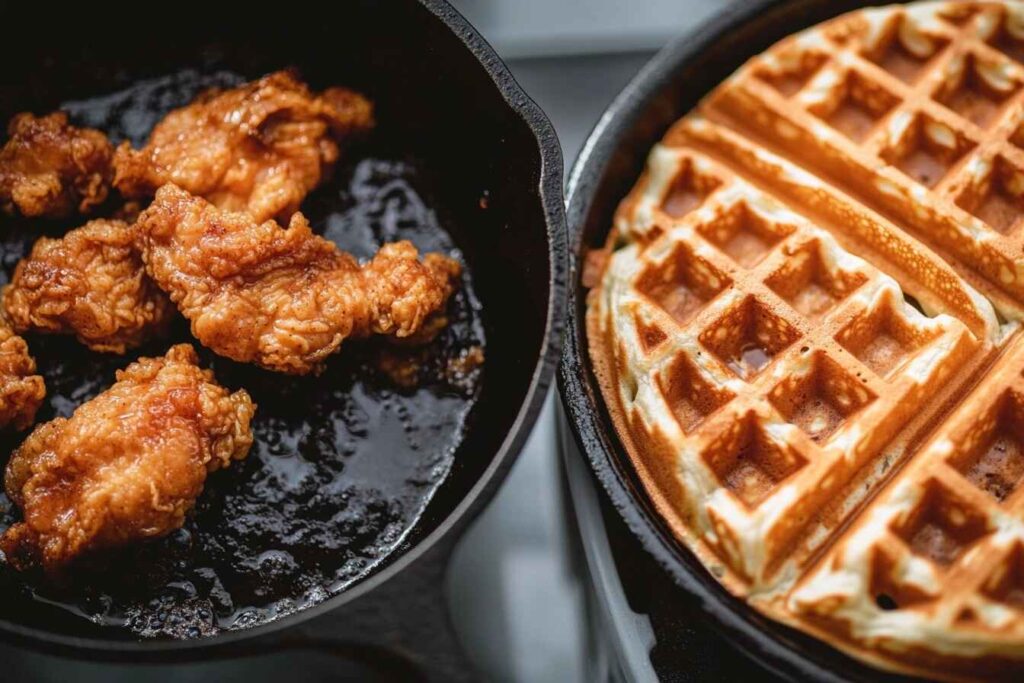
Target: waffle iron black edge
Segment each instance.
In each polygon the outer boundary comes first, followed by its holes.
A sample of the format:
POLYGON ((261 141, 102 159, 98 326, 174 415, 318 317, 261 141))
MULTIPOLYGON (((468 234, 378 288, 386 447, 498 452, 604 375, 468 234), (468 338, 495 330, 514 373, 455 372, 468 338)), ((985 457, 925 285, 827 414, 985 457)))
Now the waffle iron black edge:
MULTIPOLYGON (((424 622, 396 632, 394 620, 380 617, 400 610, 403 617, 414 619, 417 605, 444 611, 443 572, 455 542, 494 496, 522 448, 540 412, 558 361, 564 330, 567 266, 562 155, 556 133, 544 113, 525 93, 491 47, 463 17, 444 0, 408 0, 374 6, 385 22, 404 13, 404 20, 431 26, 457 43, 444 49, 457 52, 452 62, 436 66, 452 73, 480 73, 500 96, 506 109, 530 132, 537 148, 513 153, 536 155, 539 167, 523 177, 507 182, 537 183, 530 191, 538 216, 543 216, 545 243, 536 250, 547 262, 514 264, 528 277, 545 279, 536 288, 545 294, 528 302, 542 317, 543 336, 529 371, 528 385, 500 445, 493 453, 468 453, 487 462, 465 494, 438 502, 440 521, 382 568, 326 601, 260 626, 199 639, 146 641, 86 639, 0 621, 0 640, 52 655, 115 662, 171 662, 238 657, 288 647, 325 647, 335 654, 378 664, 378 670, 400 675, 419 673, 435 679, 445 675, 427 662, 421 670, 423 649, 437 646, 435 628, 451 632, 447 613, 427 615, 424 622), (421 646, 407 642, 417 635, 427 636, 421 646), (384 661, 397 656, 411 666, 384 661), (397 604, 395 600, 412 600, 412 605, 397 604)), ((234 31, 243 31, 246 17, 216 16, 217 8, 197 6, 191 9, 204 12, 203 21, 235 20, 234 31)), ((178 24, 196 18, 183 7, 157 30, 170 36, 178 24)), ((64 26, 54 27, 49 38, 56 41, 75 30, 87 34, 87 23, 78 25, 68 16, 64 26)), ((119 18, 116 4, 104 8, 114 24, 129 20, 127 13, 119 18)), ((0 1, 0 10, 15 24, 22 25, 21 17, 13 18, 9 4, 0 1)), ((483 261, 508 258, 507 254, 481 254, 483 261)), ((36 24, 41 17, 24 17, 24 28, 36 24)), ((515 224, 509 216, 503 216, 505 227, 515 224)), ((460 106, 457 102, 437 106, 460 106)), ((469 99, 479 96, 467 91, 469 99)), ((492 384, 490 391, 502 391, 492 384)))
POLYGON ((905 681, 913 679, 876 670, 811 637, 766 618, 726 591, 687 549, 682 547, 650 504, 611 423, 589 361, 585 329, 586 291, 579 283, 584 249, 603 245, 616 207, 640 174, 648 152, 672 124, 744 62, 786 36, 867 3, 844 0, 747 0, 725 9, 707 23, 673 41, 646 64, 608 107, 585 142, 570 174, 567 192, 567 215, 570 245, 569 312, 558 385, 571 432, 612 504, 641 543, 682 591, 666 599, 686 600, 707 616, 708 623, 763 667, 786 679, 825 681, 905 681))

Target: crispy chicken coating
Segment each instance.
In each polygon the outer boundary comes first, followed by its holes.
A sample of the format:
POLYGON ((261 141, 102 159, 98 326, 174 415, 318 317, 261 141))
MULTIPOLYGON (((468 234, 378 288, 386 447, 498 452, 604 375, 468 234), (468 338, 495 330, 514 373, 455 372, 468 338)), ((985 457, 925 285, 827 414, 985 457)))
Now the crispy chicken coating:
POLYGON ((137 242, 150 277, 163 288, 190 322, 193 335, 217 353, 239 361, 252 362, 275 371, 302 375, 319 370, 326 357, 338 349, 344 339, 379 334, 408 339, 437 329, 436 322, 454 288, 460 269, 457 262, 440 254, 426 254, 421 261, 410 242, 385 244, 371 261, 363 265, 329 241, 312 233, 303 214, 295 213, 287 229, 270 220, 259 224, 248 214, 227 212, 170 184, 159 190, 154 201, 136 222, 137 242))
POLYGON ((164 331, 175 310, 167 297, 148 277, 133 243, 133 230, 127 222, 110 219, 96 219, 58 239, 41 238, 35 244, 30 255, 18 263, 12 281, 3 291, 3 306, 14 329, 19 332, 71 333, 93 350, 121 353, 164 331))
POLYGON ((372 105, 365 97, 344 88, 331 88, 317 96, 290 72, 280 71, 233 89, 207 93, 189 105, 171 112, 154 128, 145 147, 135 151, 126 141, 116 151, 114 185, 128 198, 151 197, 160 186, 170 182, 229 211, 249 211, 259 222, 273 217, 285 222, 297 209, 307 194, 324 180, 339 157, 338 141, 353 133, 367 130, 373 126, 372 105))
POLYGON ((64 217, 76 212, 86 214, 106 200, 112 175, 113 146, 102 132, 92 129, 80 129, 68 124, 67 115, 60 111, 40 118, 28 113, 17 114, 8 125, 9 139, 0 151, 0 207, 9 214, 18 211, 27 217, 64 217))
POLYGON ((14 453, 7 466, 5 484, 7 495, 24 512, 24 521, 11 526, 0 539, 0 548, 11 565, 21 570, 39 564, 51 572, 86 552, 164 535, 181 526, 203 488, 207 474, 246 456, 253 440, 250 423, 255 408, 244 389, 232 393, 215 382, 212 372, 198 368, 196 352, 189 344, 173 346, 163 358, 143 358, 118 372, 115 385, 78 408, 70 418, 58 418, 37 427, 14 453))
POLYGON ((29 354, 27 345, 24 339, 13 332, 6 324, 0 323, 0 427, 11 425, 18 429, 24 429, 30 425, 45 395, 45 387, 43 378, 36 374, 36 365, 34 360, 29 354))

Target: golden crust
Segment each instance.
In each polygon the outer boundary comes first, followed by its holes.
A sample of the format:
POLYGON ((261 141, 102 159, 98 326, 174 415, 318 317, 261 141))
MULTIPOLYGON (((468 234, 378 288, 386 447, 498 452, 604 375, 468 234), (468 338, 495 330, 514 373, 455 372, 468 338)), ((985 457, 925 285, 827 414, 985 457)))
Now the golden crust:
POLYGON ((407 242, 387 244, 364 266, 329 241, 312 233, 302 213, 295 213, 286 229, 270 220, 258 224, 249 214, 227 212, 170 184, 162 188, 136 225, 137 241, 149 274, 169 295, 190 322, 194 336, 217 353, 242 362, 252 362, 275 371, 297 374, 315 373, 346 338, 382 334, 404 339, 417 338, 442 313, 460 272, 458 262, 438 254, 427 254, 421 261, 415 248, 407 242))
POLYGON ((132 227, 122 220, 97 219, 69 232, 59 239, 41 238, 35 244, 29 256, 18 263, 12 281, 3 291, 3 304, 8 319, 17 332, 71 333, 93 350, 120 353, 164 332, 175 310, 169 300, 146 275, 142 262, 134 247, 132 227))
POLYGON ((142 358, 118 373, 114 386, 79 407, 69 419, 58 418, 37 427, 9 459, 4 483, 9 497, 22 509, 25 521, 11 526, 0 539, 0 548, 13 566, 23 569, 38 563, 54 571, 87 551, 163 535, 181 526, 203 487, 207 474, 245 457, 253 440, 250 423, 255 408, 244 389, 231 393, 216 383, 211 371, 199 369, 194 348, 186 344, 173 346, 163 358, 142 358))
POLYGON ((338 141, 373 128, 372 104, 358 93, 342 88, 330 88, 317 96, 291 73, 283 70, 230 90, 208 92, 191 104, 171 112, 154 128, 145 147, 136 151, 126 142, 119 145, 114 160, 115 174, 114 185, 125 197, 135 199, 151 197, 163 184, 172 183, 228 211, 248 211, 259 222, 274 218, 286 223, 308 193, 327 178, 339 157, 338 141))
POLYGON ((27 345, 23 338, 15 334, 6 324, 0 323, 0 428, 11 424, 17 429, 24 429, 30 425, 45 396, 45 385, 42 377, 36 374, 36 363, 29 353, 27 345))
POLYGON ((0 151, 0 208, 9 213, 19 212, 27 217, 64 217, 76 212, 87 214, 104 202, 108 194, 112 174, 111 161, 114 149, 103 133, 92 129, 82 129, 69 125, 66 113, 58 112, 40 118, 26 112, 15 116, 8 126, 9 139, 0 151))

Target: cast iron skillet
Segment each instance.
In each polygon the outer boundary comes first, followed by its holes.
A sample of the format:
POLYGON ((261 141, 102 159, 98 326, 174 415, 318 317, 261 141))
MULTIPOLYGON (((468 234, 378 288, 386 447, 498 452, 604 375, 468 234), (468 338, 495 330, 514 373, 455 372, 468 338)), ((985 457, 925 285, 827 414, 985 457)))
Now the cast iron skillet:
POLYGON ((710 622, 755 660, 783 677, 816 680, 906 680, 877 671, 812 638, 767 619, 730 595, 676 539, 651 506, 626 454, 617 439, 589 361, 585 325, 586 291, 579 282, 585 251, 604 244, 616 206, 639 177, 648 152, 672 123, 690 110, 708 92, 751 57, 788 35, 866 3, 847 0, 749 0, 721 13, 705 26, 674 41, 649 62, 607 109, 584 146, 572 170, 568 186, 567 216, 570 232, 570 275, 569 314, 559 378, 560 391, 573 435, 614 505, 646 550, 654 556, 683 591, 672 599, 693 601, 710 622))
MULTIPOLYGON (((443 0, 363 1, 216 11, 197 2, 152 6, 143 15, 129 6, 78 7, 78 16, 49 16, 40 8, 0 4, 7 38, 0 42, 0 118, 22 110, 44 113, 71 101, 74 117, 125 138, 138 138, 152 122, 139 119, 179 102, 198 81, 252 77, 294 65, 315 89, 338 83, 361 90, 375 101, 379 126, 371 139, 351 150, 331 186, 312 195, 303 207, 326 234, 364 257, 383 239, 410 238, 426 248, 457 249, 470 274, 456 307, 453 336, 486 343, 482 378, 440 390, 445 401, 396 388, 380 389, 369 366, 374 352, 354 345, 353 360, 336 359, 324 375, 302 384, 204 355, 227 385, 255 387, 262 417, 283 425, 270 451, 256 449, 240 472, 266 458, 348 457, 366 436, 340 412, 346 433, 306 429, 306 404, 314 414, 323 401, 346 401, 352 387, 365 388, 374 407, 387 400, 400 421, 377 433, 359 475, 372 486, 380 471, 409 466, 402 458, 436 458, 437 468, 411 484, 426 508, 404 518, 412 529, 371 527, 379 518, 390 524, 388 500, 355 506, 346 491, 334 491, 343 527, 347 552, 365 554, 338 592, 252 628, 228 629, 207 637, 142 639, 126 628, 96 626, 76 615, 30 600, 0 595, 0 639, 56 654, 122 661, 223 657, 289 646, 322 646, 385 673, 424 673, 440 679, 467 674, 451 635, 443 594, 443 569, 454 542, 497 490, 535 421, 553 373, 561 341, 566 266, 561 153, 551 125, 476 31, 443 0), (455 410, 468 411, 448 436, 454 453, 408 452, 410 447, 379 445, 381 435, 403 441, 402 429, 421 429, 424 444, 436 443, 429 429, 449 429, 455 410), (125 102, 88 99, 135 87, 149 83, 125 102), (364 548, 359 539, 375 534, 395 546, 364 548), (323 383, 336 394, 321 401, 323 383)), ((50 373, 66 362, 69 386, 51 381, 51 395, 79 401, 111 382, 109 363, 91 366, 69 341, 31 337, 30 343, 50 373)), ((316 504, 331 514, 333 498, 287 500, 299 517, 316 504)), ((288 557, 258 558, 269 574, 293 569, 288 557)), ((128 570, 146 573, 145 556, 129 554, 128 570)), ((71 408, 53 399, 43 413, 62 413, 71 408)), ((304 475, 305 470, 281 466, 274 476, 304 475)), ((208 482, 215 495, 234 474, 208 482)), ((275 429, 264 422, 263 438, 273 438, 275 429)), ((40 233, 69 228, 39 224, 40 233)), ((199 513, 216 515, 202 499, 199 513)), ((253 505, 272 505, 255 493, 253 505)), ((252 512, 242 504, 224 512, 252 512)), ((258 517, 246 531, 261 531, 258 517)), ((131 579, 124 567, 109 570, 131 579)))

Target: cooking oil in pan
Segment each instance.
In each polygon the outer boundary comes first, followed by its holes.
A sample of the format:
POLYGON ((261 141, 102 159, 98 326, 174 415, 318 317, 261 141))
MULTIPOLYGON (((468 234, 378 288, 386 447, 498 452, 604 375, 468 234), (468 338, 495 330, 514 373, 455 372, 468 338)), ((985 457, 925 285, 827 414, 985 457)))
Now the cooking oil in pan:
MULTIPOLYGON (((370 572, 401 544, 448 473, 479 389, 484 333, 468 271, 448 310, 450 323, 435 342, 421 350, 396 350, 379 341, 346 344, 318 377, 287 377, 219 358, 197 345, 206 366, 229 388, 246 387, 259 407, 253 424, 255 443, 247 459, 211 476, 186 526, 165 538, 83 559, 61 582, 0 566, 0 611, 65 609, 99 624, 123 627, 135 635, 151 637, 196 637, 262 623, 328 597, 370 572)), ((369 257, 383 242, 409 238, 418 248, 459 256, 434 207, 427 180, 414 161, 374 157, 374 139, 358 150, 358 159, 338 169, 332 182, 309 197, 302 208, 316 229, 359 257, 369 257)), ((150 128, 169 109, 186 103, 206 86, 231 86, 242 79, 226 71, 204 76, 189 71, 141 83, 123 92, 66 105, 77 123, 104 129, 112 138, 142 144, 150 128)), ((113 383, 113 372, 139 355, 160 355, 174 341, 190 341, 186 323, 179 321, 170 339, 155 342, 125 358, 89 352, 69 338, 30 336, 28 341, 49 391, 38 421, 66 414, 113 383)), ((0 241, 5 279, 41 233, 60 234, 73 225, 42 225, 3 217, 0 241)), ((0 494, 0 531, 18 519, 18 510, 0 494)), ((24 435, 4 434, 0 446, 0 465, 24 435)))

